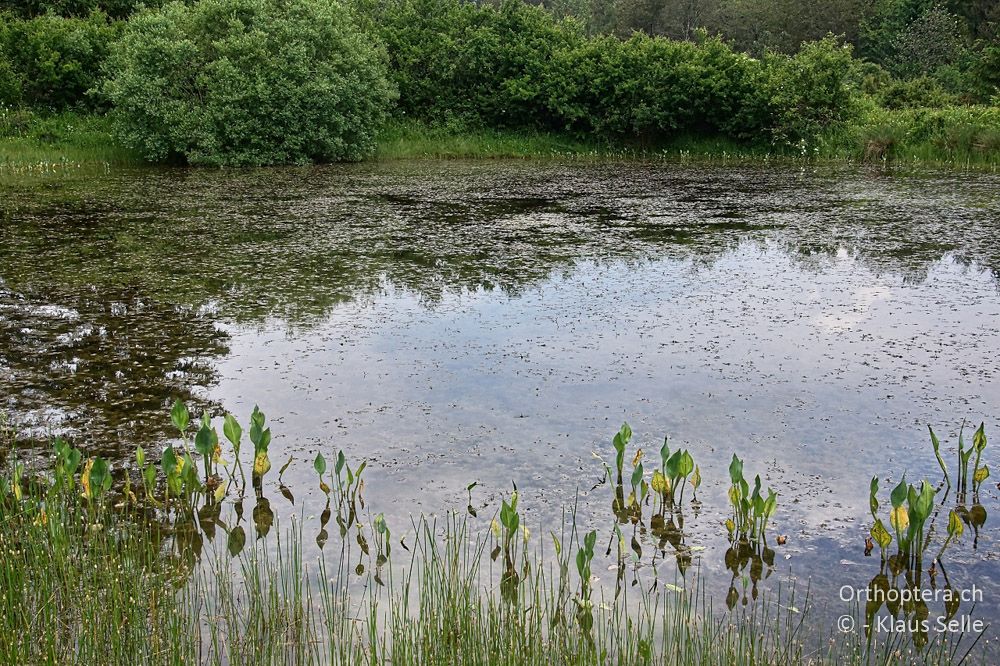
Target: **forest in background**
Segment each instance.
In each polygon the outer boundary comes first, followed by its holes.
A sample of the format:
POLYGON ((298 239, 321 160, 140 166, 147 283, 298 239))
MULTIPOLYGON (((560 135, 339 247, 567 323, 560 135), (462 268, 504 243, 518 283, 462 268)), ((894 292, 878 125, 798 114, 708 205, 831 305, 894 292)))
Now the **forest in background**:
POLYGON ((579 139, 655 147, 684 134, 787 149, 803 146, 829 154, 847 146, 861 157, 886 158, 901 146, 923 142, 949 153, 995 155, 1000 149, 1000 4, 994 0, 829 0, 811 3, 776 0, 556 0, 535 5, 516 0, 477 4, 458 0, 352 0, 345 6, 331 0, 207 0, 166 3, 155 0, 0 0, 0 139, 50 138, 114 127, 116 138, 147 160, 218 164, 258 164, 362 159, 373 152, 386 125, 417 122, 430 129, 547 131, 579 139))

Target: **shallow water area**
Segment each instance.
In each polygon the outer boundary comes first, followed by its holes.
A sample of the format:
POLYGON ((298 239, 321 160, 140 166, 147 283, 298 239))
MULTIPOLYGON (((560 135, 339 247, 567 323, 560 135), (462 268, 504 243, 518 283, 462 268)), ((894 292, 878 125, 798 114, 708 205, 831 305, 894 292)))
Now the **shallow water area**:
MULTIPOLYGON (((263 492, 282 519, 300 516, 312 559, 324 499, 311 464, 317 452, 367 461, 365 500, 405 537, 413 515, 466 510, 468 485, 483 530, 515 482, 527 524, 539 540, 575 505, 582 529, 597 529, 606 544, 614 519, 611 487, 596 456, 612 461, 611 437, 627 421, 651 471, 664 437, 692 452, 703 478, 698 515, 686 510, 684 532, 706 586, 722 602, 735 579, 725 565, 728 467, 734 452, 780 496, 769 530, 776 562, 762 586, 805 585, 830 632, 845 606, 841 587, 865 587, 879 571, 878 550, 866 558, 869 481, 880 476, 883 501, 905 471, 908 481, 941 479, 926 429, 933 425, 954 475, 954 448, 964 420, 966 442, 981 421, 992 441, 1000 430, 1000 176, 984 173, 928 172, 898 174, 836 166, 613 162, 421 162, 226 172, 143 169, 0 179, 0 405, 19 425, 27 444, 59 432, 87 450, 126 464, 137 441, 164 444, 173 437, 167 411, 175 396, 190 402, 193 413, 230 411, 244 421, 256 403, 267 414, 274 434, 263 492), (276 469, 292 458, 280 481, 295 503, 281 497, 276 469)), ((988 519, 948 548, 950 585, 983 590, 974 615, 1000 622, 1000 555, 996 476, 979 491, 988 519)), ((636 530, 644 557, 628 573, 674 582, 677 568, 669 550, 654 563, 652 535, 636 530)), ((613 557, 598 567, 602 585, 614 590, 613 557)), ((991 627, 978 649, 996 649, 997 632, 991 627)), ((982 460, 996 469, 996 444, 991 441, 982 460)))

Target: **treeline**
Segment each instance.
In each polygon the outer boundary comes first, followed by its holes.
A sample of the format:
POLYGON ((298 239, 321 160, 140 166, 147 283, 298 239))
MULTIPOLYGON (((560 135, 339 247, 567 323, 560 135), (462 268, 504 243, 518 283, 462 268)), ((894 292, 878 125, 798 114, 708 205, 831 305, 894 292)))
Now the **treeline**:
POLYGON ((590 34, 617 34, 624 37, 636 31, 683 40, 694 39, 698 30, 723 36, 735 49, 759 56, 769 50, 793 54, 803 41, 818 40, 828 34, 840 35, 855 48, 856 56, 876 66, 870 69, 871 85, 887 85, 892 77, 904 80, 921 79, 920 87, 932 87, 938 98, 949 94, 962 101, 985 101, 1000 81, 1000 3, 995 0, 818 0, 810 2, 799 0, 541 0, 558 16, 575 16, 582 20, 590 34))
POLYGON ((809 138, 857 112, 858 105, 935 106, 992 100, 1000 84, 1000 54, 991 11, 996 3, 961 3, 963 13, 919 0, 877 0, 851 11, 851 0, 812 4, 785 1, 685 0, 558 0, 551 6, 532 6, 520 0, 475 4, 461 0, 352 0, 348 6, 333 0, 202 0, 170 3, 126 0, 0 0, 0 103, 9 109, 112 111, 121 138, 148 159, 212 163, 253 164, 359 158, 371 150, 379 127, 388 115, 457 126, 545 130, 652 145, 683 132, 786 145, 809 138), (734 14, 737 7, 774 9, 774 15, 734 14))

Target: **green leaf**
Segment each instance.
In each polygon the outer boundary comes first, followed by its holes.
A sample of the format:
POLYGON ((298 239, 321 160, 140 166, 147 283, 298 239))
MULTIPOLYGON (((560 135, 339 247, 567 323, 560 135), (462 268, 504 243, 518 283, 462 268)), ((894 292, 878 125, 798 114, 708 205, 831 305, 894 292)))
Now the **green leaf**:
POLYGON ((314 468, 318 475, 322 476, 326 470, 326 463, 325 459, 321 453, 318 453, 314 461, 314 468))
POLYGON ((692 457, 687 450, 684 450, 680 458, 678 466, 678 474, 682 477, 686 477, 690 475, 694 468, 694 462, 692 457))
POLYGON ((145 484, 151 491, 155 483, 156 477, 156 468, 151 464, 144 468, 142 472, 145 482, 145 484))
POLYGON ((251 423, 257 425, 262 430, 265 422, 265 417, 264 412, 260 411, 259 407, 255 405, 254 409, 251 415, 251 423))
POLYGON ((643 475, 643 466, 641 461, 636 467, 632 474, 631 479, 631 484, 633 488, 637 487, 642 479, 643 475))
POLYGON ((161 464, 164 474, 168 479, 172 478, 176 473, 178 462, 176 455, 172 447, 168 446, 164 451, 162 455, 161 464))
POLYGON ((71 478, 79 466, 82 458, 82 453, 77 449, 74 448, 69 450, 65 466, 65 470, 71 478))
POLYGON ((137 446, 136 451, 136 457, 137 465, 139 469, 143 469, 145 465, 145 460, 146 458, 144 449, 140 446, 137 446))
POLYGON ((732 459, 729 469, 730 478, 733 485, 739 485, 740 481, 743 480, 743 463, 734 453, 732 459))
POLYGON ((338 452, 337 460, 335 466, 335 475, 339 478, 344 467, 346 463, 346 459, 342 450, 338 452))
POLYGON ((925 521, 929 516, 933 508, 934 495, 936 491, 933 488, 926 480, 922 480, 920 492, 916 496, 915 502, 911 501, 910 506, 915 518, 921 522, 925 521))
MULTIPOLYGON (((99 456, 95 460, 90 475, 90 479, 91 487, 95 490, 105 491, 110 488, 111 482, 110 466, 107 460, 99 456)), ((97 494, 95 491, 94 495, 96 498, 97 494)))
POLYGON ((768 491, 768 495, 763 508, 763 515, 768 518, 772 517, 776 511, 777 499, 777 493, 769 488, 768 491))
POLYGON ((587 563, 586 554, 583 549, 580 549, 577 554, 576 559, 576 564, 578 573, 582 580, 586 579, 588 576, 586 575, 587 567, 587 563))
POLYGON ((893 508, 898 508, 907 498, 908 487, 906 481, 905 473, 900 482, 892 491, 890 495, 890 501, 893 508))
POLYGON ((879 487, 878 476, 873 476, 870 486, 870 498, 869 496, 870 511, 873 518, 877 518, 877 514, 879 509, 879 503, 877 497, 879 487))
POLYGON ((679 448, 668 459, 665 468, 665 474, 673 483, 680 475, 680 468, 682 452, 679 448))
POLYGON ((940 442, 938 438, 931 427, 932 426, 928 426, 934 452, 938 454, 940 447, 940 442))
POLYGON ((224 418, 223 431, 225 436, 238 453, 242 435, 242 428, 236 419, 231 414, 227 413, 224 418))
POLYGON ((186 430, 189 424, 189 413, 184 403, 177 399, 174 404, 171 411, 171 419, 174 426, 183 434, 186 430))
POLYGON ((195 450, 203 456, 207 458, 214 452, 215 444, 213 440, 212 432, 207 424, 203 422, 195 437, 195 450))
POLYGON ((973 449, 981 453, 985 448, 987 444, 984 428, 984 422, 979 427, 975 432, 973 440, 973 449))

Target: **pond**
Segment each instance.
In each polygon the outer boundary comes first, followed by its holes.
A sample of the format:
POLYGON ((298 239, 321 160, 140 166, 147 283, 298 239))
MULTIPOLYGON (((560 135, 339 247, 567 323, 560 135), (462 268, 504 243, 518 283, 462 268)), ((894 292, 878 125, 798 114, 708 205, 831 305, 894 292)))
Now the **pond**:
MULTIPOLYGON (((126 464, 138 442, 150 449, 175 437, 167 412, 176 397, 187 401, 194 414, 233 412, 244 422, 256 404, 267 414, 274 436, 269 455, 277 467, 292 459, 281 480, 296 504, 280 499, 277 477, 266 477, 264 491, 278 515, 314 518, 324 505, 311 462, 317 453, 367 460, 365 497, 392 525, 409 526, 409 516, 467 510, 469 484, 483 529, 515 482, 528 527, 543 536, 575 505, 579 522, 607 539, 614 517, 601 459, 614 460, 611 438, 626 421, 635 433, 628 457, 641 446, 652 470, 664 438, 689 450, 700 467, 699 510, 685 522, 685 536, 707 588, 722 599, 735 579, 725 560, 730 460, 734 452, 780 496, 768 533, 785 537, 764 587, 805 586, 828 631, 845 608, 842 587, 865 587, 879 571, 878 549, 867 558, 869 481, 880 476, 883 507, 898 479, 941 481, 927 429, 933 426, 953 476, 958 432, 964 421, 966 444, 981 421, 990 439, 1000 434, 1000 175, 930 171, 902 174, 837 166, 626 162, 422 161, 254 171, 79 169, 29 177, 0 174, 0 405, 17 425, 27 449, 58 433, 86 450, 126 464)), ((980 488, 978 502, 987 515, 948 550, 950 585, 981 590, 982 600, 959 611, 992 622, 979 649, 996 650, 1000 583, 996 471, 980 488)), ((641 565, 664 581, 676 576, 676 562, 669 557, 641 565)), ((615 574, 602 565, 594 570, 613 585, 615 574)), ((996 470, 995 443, 982 456, 996 470)))

